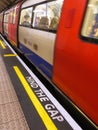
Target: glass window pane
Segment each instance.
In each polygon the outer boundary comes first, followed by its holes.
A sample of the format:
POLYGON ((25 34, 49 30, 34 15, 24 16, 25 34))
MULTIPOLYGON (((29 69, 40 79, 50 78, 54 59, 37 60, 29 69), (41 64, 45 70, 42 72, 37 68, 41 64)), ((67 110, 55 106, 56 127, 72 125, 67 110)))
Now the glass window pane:
POLYGON ((33 10, 34 14, 34 18, 33 27, 36 27, 44 29, 48 29, 49 25, 49 22, 47 14, 47 4, 43 4, 36 6, 36 7, 34 11, 33 10))
POLYGON ((53 2, 50 2, 48 5, 48 11, 50 22, 49 29, 52 30, 57 30, 58 26, 61 13, 62 6, 63 4, 63 0, 57 0, 53 2))
POLYGON ((13 22, 12 13, 13 15, 13 10, 11 10, 10 15, 10 21, 11 25, 13 22))
POLYGON ((35 10, 33 11, 34 13, 34 17, 32 26, 37 28, 47 30, 47 29, 50 30, 57 30, 58 25, 61 12, 61 9, 63 4, 63 0, 55 0, 57 1, 50 2, 36 6, 35 10))
POLYGON ((12 13, 13 20, 13 24, 15 24, 16 12, 16 6, 13 10, 13 15, 12 13))
POLYGON ((86 11, 86 15, 85 15, 82 28, 81 33, 82 36, 88 38, 98 39, 98 0, 89 0, 88 5, 86 11))
POLYGON ((7 24, 8 20, 8 13, 4 15, 4 22, 6 22, 7 24))
POLYGON ((20 24, 21 25, 26 26, 30 26, 31 24, 32 11, 32 7, 24 9, 21 11, 20 24))

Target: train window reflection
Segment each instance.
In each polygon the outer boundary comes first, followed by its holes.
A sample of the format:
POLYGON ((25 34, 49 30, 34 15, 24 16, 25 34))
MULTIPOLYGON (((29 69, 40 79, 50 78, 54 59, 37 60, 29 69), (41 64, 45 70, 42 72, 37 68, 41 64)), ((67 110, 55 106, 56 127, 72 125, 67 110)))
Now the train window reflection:
POLYGON ((13 9, 13 15, 12 13, 13 20, 13 24, 15 24, 16 12, 17 7, 16 7, 14 8, 13 9))
POLYGON ((13 8, 10 10, 10 24, 15 24, 16 14, 16 12, 17 6, 13 8))
POLYGON ((32 25, 35 29, 36 28, 47 30, 54 30, 56 31, 58 27, 60 17, 62 5, 63 5, 63 0, 58 0, 50 2, 44 4, 38 5, 36 6, 34 12, 33 10, 34 16, 34 17, 32 25))
POLYGON ((21 11, 20 21, 20 25, 25 26, 29 26, 30 27, 31 26, 31 22, 32 12, 32 7, 24 9, 21 11))
POLYGON ((82 36, 88 38, 98 39, 98 0, 89 0, 89 2, 87 8, 86 13, 83 24, 82 28, 81 33, 82 36))
POLYGON ((4 25, 3 23, 4 29, 4 34, 8 34, 8 20, 9 12, 6 12, 4 15, 4 25))
POLYGON ((7 13, 5 14, 4 15, 4 23, 8 23, 8 15, 10 14, 7 13))
POLYGON ((10 15, 10 24, 14 23, 13 22, 13 10, 11 8, 10 15))

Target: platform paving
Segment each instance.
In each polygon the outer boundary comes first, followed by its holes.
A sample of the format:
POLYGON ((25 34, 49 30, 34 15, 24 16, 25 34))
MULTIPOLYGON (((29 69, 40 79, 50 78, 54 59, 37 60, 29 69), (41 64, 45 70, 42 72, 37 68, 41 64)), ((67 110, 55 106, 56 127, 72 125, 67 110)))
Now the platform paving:
POLYGON ((29 128, 24 115, 21 107, 17 97, 13 86, 10 79, 4 63, 1 54, 0 57, 0 130, 29 130, 29 128))

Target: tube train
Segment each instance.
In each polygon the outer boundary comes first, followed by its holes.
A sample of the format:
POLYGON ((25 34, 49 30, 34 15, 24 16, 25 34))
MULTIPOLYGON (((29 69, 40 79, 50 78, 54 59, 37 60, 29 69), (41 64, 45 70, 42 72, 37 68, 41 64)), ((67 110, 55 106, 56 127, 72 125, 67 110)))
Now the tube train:
POLYGON ((61 92, 68 96, 73 102, 89 119, 92 122, 96 125, 98 125, 98 10, 98 0, 45 0, 29 0, 25 1, 21 1, 10 8, 0 13, 0 33, 4 36, 9 40, 11 44, 17 48, 37 67, 61 90, 61 92))

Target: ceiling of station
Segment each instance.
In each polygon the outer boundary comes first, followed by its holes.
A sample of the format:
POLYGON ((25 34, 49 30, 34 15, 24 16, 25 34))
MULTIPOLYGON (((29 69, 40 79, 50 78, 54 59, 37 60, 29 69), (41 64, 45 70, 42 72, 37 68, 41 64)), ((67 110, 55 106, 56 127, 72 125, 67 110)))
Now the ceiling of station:
POLYGON ((1 12, 5 9, 10 6, 15 2, 21 1, 19 0, 0 0, 0 12, 1 12))

